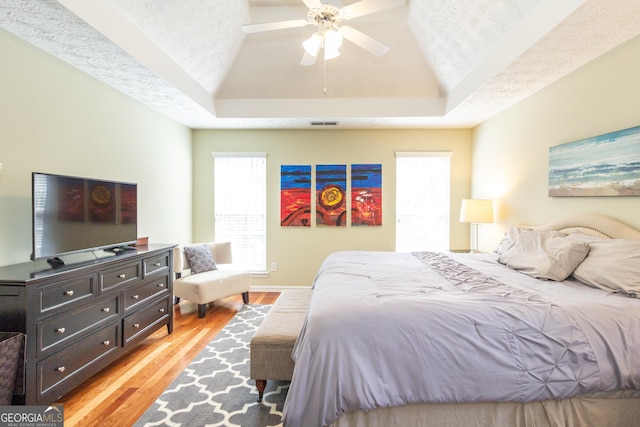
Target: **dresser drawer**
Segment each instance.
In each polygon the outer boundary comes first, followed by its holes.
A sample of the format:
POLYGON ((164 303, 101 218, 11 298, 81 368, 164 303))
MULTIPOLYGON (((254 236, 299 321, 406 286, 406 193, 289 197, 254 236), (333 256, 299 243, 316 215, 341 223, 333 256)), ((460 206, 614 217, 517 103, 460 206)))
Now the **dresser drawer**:
POLYGON ((139 311, 125 318, 123 322, 123 345, 126 346, 136 341, 145 337, 157 329, 158 325, 169 323, 170 311, 169 296, 166 298, 139 311))
POLYGON ((74 278, 38 288, 39 308, 40 314, 47 314, 58 309, 66 309, 90 299, 97 295, 96 282, 97 276, 94 274, 74 278))
POLYGON ((168 287, 168 276, 163 276, 151 281, 149 281, 131 288, 125 289, 123 292, 123 297, 125 312, 132 309, 151 298, 153 298, 169 292, 168 287))
POLYGON ((37 330, 38 344, 37 349, 38 357, 44 356, 53 352, 65 345, 72 339, 82 333, 92 328, 96 327, 119 317, 118 306, 118 297, 116 296, 99 302, 93 303, 46 320, 37 323, 37 330))
POLYGON ((99 272, 100 288, 100 292, 104 292, 118 288, 132 283, 141 279, 141 273, 140 262, 128 264, 99 272))
POLYGON ((168 253, 153 257, 147 258, 143 260, 143 271, 145 276, 156 273, 156 274, 164 270, 168 271, 170 262, 168 253))
POLYGON ((38 387, 38 395, 40 396, 48 392, 53 388, 69 380, 80 371, 88 368, 94 363, 111 353, 117 351, 120 331, 119 323, 115 323, 102 329, 97 332, 57 353, 37 363, 37 370, 39 382, 38 387))

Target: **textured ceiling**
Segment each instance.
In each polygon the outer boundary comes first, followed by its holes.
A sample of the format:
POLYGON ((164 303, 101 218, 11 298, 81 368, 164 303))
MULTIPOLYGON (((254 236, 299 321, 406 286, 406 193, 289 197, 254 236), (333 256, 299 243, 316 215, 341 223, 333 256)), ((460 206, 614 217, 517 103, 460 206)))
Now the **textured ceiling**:
MULTIPOLYGON (((314 30, 313 26, 252 34, 240 31, 243 24, 305 18, 307 10, 302 0, 135 0, 0 0, 0 27, 101 80, 183 124, 193 128, 306 128, 310 121, 337 121, 342 128, 415 127, 472 127, 640 33, 640 0, 408 0, 404 6, 354 19, 348 24, 391 47, 387 54, 378 58, 348 42, 343 43, 340 57, 308 67, 299 65, 303 52, 301 44, 314 30)), ((324 0, 339 7, 353 4, 353 0, 324 0)))

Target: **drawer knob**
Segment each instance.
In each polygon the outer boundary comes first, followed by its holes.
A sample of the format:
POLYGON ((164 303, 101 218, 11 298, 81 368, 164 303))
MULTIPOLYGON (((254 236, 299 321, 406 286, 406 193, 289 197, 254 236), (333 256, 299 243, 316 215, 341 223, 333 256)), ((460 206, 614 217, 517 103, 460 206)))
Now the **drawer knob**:
POLYGON ((107 313, 111 312, 110 311, 110 308, 108 307, 106 307, 102 309, 102 312, 107 313))
POLYGON ((106 340, 101 343, 106 346, 110 344, 110 341, 108 340, 106 340))
POLYGON ((139 295, 135 294, 137 295, 133 295, 132 298, 136 300, 140 299, 139 298, 139 295))
POLYGON ((161 288, 165 287, 164 286, 164 283, 159 283, 157 286, 161 288))
POLYGON ((139 323, 135 323, 134 325, 133 323, 133 327, 137 329, 141 326, 140 325, 139 323))
POLYGON ((122 279, 126 278, 126 274, 123 273, 119 275, 117 276, 122 279))
POLYGON ((56 371, 62 373, 63 371, 64 373, 66 369, 65 366, 61 366, 57 368, 56 367, 56 371))
POLYGON ((74 291, 73 290, 69 290, 64 293, 64 294, 68 296, 72 296, 74 295, 74 291))
POLYGON ((157 267, 160 267, 161 265, 161 263, 160 262, 156 262, 154 265, 157 267))
POLYGON ((59 328, 58 329, 57 327, 56 332, 61 334, 65 333, 66 329, 63 327, 59 328))
POLYGON ((165 309, 164 308, 160 308, 159 311, 159 312, 164 313, 165 311, 165 309))

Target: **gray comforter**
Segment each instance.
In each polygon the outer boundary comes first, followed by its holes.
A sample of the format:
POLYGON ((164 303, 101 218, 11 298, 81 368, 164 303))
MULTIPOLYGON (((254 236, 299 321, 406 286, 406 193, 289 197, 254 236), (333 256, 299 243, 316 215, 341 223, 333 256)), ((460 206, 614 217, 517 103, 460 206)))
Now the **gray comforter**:
POLYGON ((320 268, 314 284, 314 291, 305 325, 293 351, 295 370, 284 408, 285 427, 308 427, 329 425, 345 412, 425 402, 518 401, 557 399, 588 392, 640 387, 640 361, 631 359, 640 347, 640 301, 590 288, 576 282, 547 282, 536 280, 497 264, 491 255, 484 258, 428 253, 413 254, 385 252, 341 252, 329 256, 320 268))

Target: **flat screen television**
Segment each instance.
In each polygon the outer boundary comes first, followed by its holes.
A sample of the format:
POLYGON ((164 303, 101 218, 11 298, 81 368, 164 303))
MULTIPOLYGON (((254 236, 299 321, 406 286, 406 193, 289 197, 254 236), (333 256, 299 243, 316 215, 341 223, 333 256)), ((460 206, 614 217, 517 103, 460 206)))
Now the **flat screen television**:
POLYGON ((119 249, 137 241, 137 184, 35 172, 32 176, 32 215, 33 247, 32 260, 47 259, 52 266, 52 261, 62 263, 59 257, 68 254, 106 249, 119 249))

